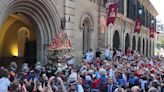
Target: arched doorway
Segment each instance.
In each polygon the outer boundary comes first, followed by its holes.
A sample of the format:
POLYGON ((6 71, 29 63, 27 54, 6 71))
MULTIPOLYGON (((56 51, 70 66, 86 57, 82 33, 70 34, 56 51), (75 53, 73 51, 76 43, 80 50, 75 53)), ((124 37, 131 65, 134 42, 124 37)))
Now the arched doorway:
POLYGON ((136 46, 136 39, 134 35, 133 37, 132 46, 132 50, 135 50, 136 46))
POLYGON ((119 32, 116 30, 113 37, 113 48, 115 48, 117 50, 121 49, 120 48, 120 39, 119 32))
POLYGON ((144 54, 145 50, 145 41, 143 37, 143 41, 142 45, 143 43, 142 47, 143 45, 142 49, 142 53, 144 56, 145 52, 144 54))
POLYGON ((83 52, 85 52, 90 49, 91 49, 91 44, 92 46, 91 41, 92 35, 91 35, 93 28, 93 20, 91 14, 87 13, 86 13, 82 15, 80 21, 80 27, 83 33, 82 34, 82 40, 83 38, 82 43, 83 41, 82 46, 83 52))
MULTIPOLYGON (((45 65, 47 60, 46 55, 48 53, 45 53, 48 45, 57 34, 60 29, 60 20, 59 15, 56 10, 56 7, 53 5, 51 0, 47 1, 39 0, 41 1, 31 0, 12 0, 11 2, 10 0, 4 9, 4 13, 3 11, 1 18, 3 20, 3 24, 1 25, 0 38, 0 42, 4 43, 0 47, 0 57, 11 58, 15 57, 19 58, 24 57, 28 57, 32 56, 30 60, 24 60, 27 61, 32 61, 34 60, 36 62, 41 62, 42 66, 44 63, 45 65), (6 42, 7 39, 10 42, 6 42), (19 38, 24 38, 20 40, 19 38), (14 52, 15 54, 12 53, 14 52)), ((33 61, 33 65, 34 65, 34 63, 33 61)))
POLYGON ((148 48, 148 40, 147 38, 146 45, 146 55, 148 58, 148 51, 149 53, 148 48))
POLYGON ((83 25, 84 29, 83 27, 83 51, 85 52, 91 48, 91 35, 90 26, 88 20, 86 20, 88 19, 84 20, 83 25))
POLYGON ((152 51, 151 47, 152 48, 151 40, 150 39, 150 44, 149 51, 150 57, 152 55, 151 51, 152 51))
POLYGON ((130 46, 130 38, 128 33, 127 32, 125 39, 125 51, 127 51, 127 50, 130 46))
POLYGON ((141 40, 139 36, 138 41, 138 46, 137 50, 140 54, 141 46, 141 40))

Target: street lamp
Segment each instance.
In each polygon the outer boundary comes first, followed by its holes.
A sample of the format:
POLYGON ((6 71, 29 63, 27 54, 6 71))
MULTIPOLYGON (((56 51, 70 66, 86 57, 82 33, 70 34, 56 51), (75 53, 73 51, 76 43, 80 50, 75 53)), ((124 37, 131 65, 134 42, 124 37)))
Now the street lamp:
POLYGON ((155 27, 154 26, 154 18, 152 16, 151 21, 151 26, 155 27))
POLYGON ((152 18, 151 20, 151 24, 153 24, 154 23, 154 19, 152 18))
POLYGON ((142 8, 139 8, 138 11, 139 15, 141 15, 143 11, 142 8))

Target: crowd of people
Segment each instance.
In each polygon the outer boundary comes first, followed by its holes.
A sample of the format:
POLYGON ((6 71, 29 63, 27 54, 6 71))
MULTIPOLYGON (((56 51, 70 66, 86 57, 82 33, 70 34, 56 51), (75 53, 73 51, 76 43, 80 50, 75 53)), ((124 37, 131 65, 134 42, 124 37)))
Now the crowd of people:
POLYGON ((164 66, 163 57, 158 55, 150 57, 145 57, 136 52, 129 49, 124 53, 120 50, 112 50, 108 48, 104 48, 103 50, 97 49, 95 54, 92 49, 88 50, 87 52, 83 53, 82 60, 83 60, 79 65, 75 65, 72 58, 68 58, 66 64, 49 64, 42 66, 38 61, 35 65, 35 67, 31 67, 25 62, 22 66, 18 66, 14 61, 7 67, 0 66, 0 92, 164 92, 164 66))

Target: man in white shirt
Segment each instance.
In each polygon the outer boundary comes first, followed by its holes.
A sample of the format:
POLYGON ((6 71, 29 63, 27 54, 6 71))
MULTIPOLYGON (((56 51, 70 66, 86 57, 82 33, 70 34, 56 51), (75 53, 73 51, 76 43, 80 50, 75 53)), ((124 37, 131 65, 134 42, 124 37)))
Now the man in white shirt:
POLYGON ((0 92, 8 92, 8 87, 10 86, 10 82, 11 83, 9 79, 5 77, 1 77, 3 78, 0 78, 0 92))
POLYGON ((86 54, 86 59, 88 63, 92 63, 92 61, 94 58, 94 54, 91 48, 86 54))
POLYGON ((111 51, 107 48, 105 48, 104 55, 105 56, 105 60, 107 60, 111 61, 113 54, 112 56, 112 51, 111 51))

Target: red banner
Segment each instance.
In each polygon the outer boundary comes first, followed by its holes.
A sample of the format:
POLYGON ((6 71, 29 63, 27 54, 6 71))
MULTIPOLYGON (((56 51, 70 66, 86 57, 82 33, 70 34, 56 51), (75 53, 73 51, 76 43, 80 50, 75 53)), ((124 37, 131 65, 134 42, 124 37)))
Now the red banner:
POLYGON ((141 22, 139 18, 136 20, 134 31, 135 34, 135 32, 140 33, 141 27, 141 22))
POLYGON ((107 24, 108 26, 111 22, 113 25, 117 16, 118 4, 117 2, 113 4, 110 4, 108 8, 108 13, 107 24))
POLYGON ((154 31, 155 33, 154 27, 151 27, 150 30, 149 34, 150 38, 154 38, 154 31))

